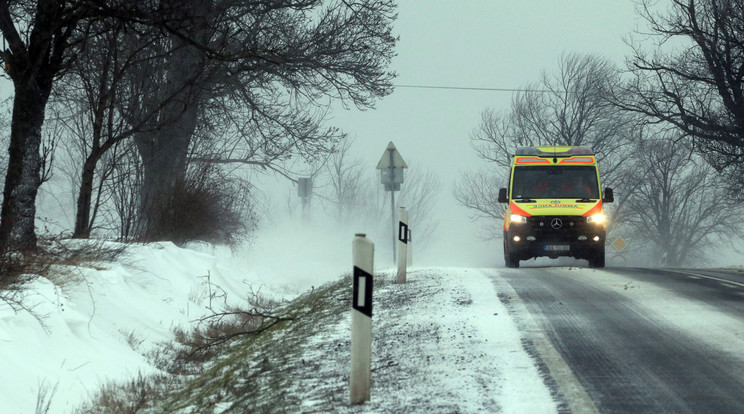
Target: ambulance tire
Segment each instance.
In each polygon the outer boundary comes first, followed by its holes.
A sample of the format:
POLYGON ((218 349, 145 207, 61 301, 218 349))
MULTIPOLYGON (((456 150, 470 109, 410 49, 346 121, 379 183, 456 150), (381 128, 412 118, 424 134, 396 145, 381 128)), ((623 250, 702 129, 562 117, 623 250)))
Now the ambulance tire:
POLYGON ((504 251, 504 256, 505 266, 508 268, 518 268, 519 266, 519 260, 515 254, 510 253, 505 242, 504 251))
POLYGON ((509 254, 505 256, 505 263, 507 268, 519 268, 519 259, 517 259, 515 255, 511 254, 509 254))
POLYGON ((589 266, 593 268, 604 268, 605 266, 605 251, 604 247, 597 249, 594 256, 590 258, 589 259, 589 266))

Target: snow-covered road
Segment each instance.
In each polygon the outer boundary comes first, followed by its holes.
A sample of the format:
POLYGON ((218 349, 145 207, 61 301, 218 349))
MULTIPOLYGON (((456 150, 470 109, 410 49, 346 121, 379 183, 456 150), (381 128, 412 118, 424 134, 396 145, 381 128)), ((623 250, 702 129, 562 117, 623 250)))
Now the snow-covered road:
MULTIPOLYGON (((742 276, 732 273, 711 279, 699 272, 639 269, 617 269, 597 270, 574 268, 524 268, 494 272, 494 280, 506 281, 519 295, 519 300, 506 302, 517 322, 527 317, 549 338, 552 351, 528 340, 526 347, 538 356, 557 350, 561 360, 545 359, 547 367, 553 372, 569 367, 572 374, 566 379, 553 374, 562 402, 591 401, 599 412, 744 412, 744 310, 744 284, 737 282, 742 276), (589 399, 568 398, 563 389, 577 386, 576 379, 589 399)), ((582 404, 582 409, 592 409, 588 404, 582 404)))

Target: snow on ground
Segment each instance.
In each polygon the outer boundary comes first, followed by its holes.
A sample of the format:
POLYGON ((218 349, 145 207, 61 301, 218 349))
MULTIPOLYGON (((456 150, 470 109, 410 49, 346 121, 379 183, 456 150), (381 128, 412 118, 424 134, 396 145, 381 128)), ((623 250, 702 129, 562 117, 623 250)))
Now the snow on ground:
MULTIPOLYGON (((83 267, 60 270, 50 276, 58 285, 45 278, 38 278, 27 287, 25 304, 35 315, 22 310, 16 311, 0 301, 0 353, 3 359, 3 367, 0 371, 0 405, 3 413, 33 413, 40 388, 55 391, 51 413, 68 412, 90 393, 94 392, 107 380, 134 377, 140 372, 147 374, 155 371, 142 354, 158 342, 173 339, 172 330, 206 314, 210 291, 208 280, 229 292, 228 300, 243 301, 248 288, 239 272, 223 268, 213 256, 179 248, 170 243, 155 243, 147 245, 132 245, 116 263, 103 265, 101 270, 83 267)), ((213 301, 219 301, 219 291, 213 301)))
MULTIPOLYGON (((289 298, 312 286, 338 277, 351 269, 350 256, 334 262, 319 260, 305 274, 286 252, 263 247, 248 256, 232 257, 226 249, 211 249, 201 246, 184 250, 169 243, 133 245, 114 263, 60 270, 48 278, 39 278, 27 287, 25 304, 37 315, 0 303, 0 353, 4 361, 0 374, 0 405, 3 413, 33 413, 41 389, 53 396, 50 413, 69 413, 105 382, 113 379, 122 380, 155 371, 144 356, 157 342, 172 340, 174 327, 185 327, 223 301, 238 304, 254 293, 281 298, 289 298)), ((493 283, 480 271, 462 268, 413 269, 405 290, 425 307, 388 316, 382 308, 376 311, 377 319, 396 318, 397 325, 385 320, 377 331, 391 354, 420 353, 431 361, 417 371, 421 376, 405 377, 406 364, 400 367, 404 389, 386 391, 389 395, 373 392, 376 407, 389 407, 384 401, 403 403, 412 396, 435 396, 442 405, 466 412, 475 407, 498 407, 508 412, 555 412, 555 406, 533 363, 522 348, 518 331, 498 298, 493 283), (414 346, 406 342, 401 326, 421 327, 414 346)), ((344 341, 348 340, 348 325, 332 330, 344 341)), ((347 238, 342 249, 350 251, 350 242, 347 238)), ((410 362, 420 365, 420 358, 410 362)), ((305 246, 311 253, 314 246, 305 246)))
MULTIPOLYGON (((303 412, 393 413, 398 412, 454 412, 555 413, 557 407, 530 357, 524 352, 519 333, 506 308, 498 299, 491 280, 482 270, 463 268, 414 268, 409 271, 406 285, 388 283, 376 292, 373 313, 372 381, 370 401, 359 407, 348 406, 348 392, 316 391, 324 387, 347 388, 349 361, 347 351, 351 314, 347 315, 334 329, 334 339, 324 338, 321 344, 306 344, 303 360, 312 361, 320 357, 326 362, 323 369, 309 361, 309 368, 325 372, 298 374, 303 380, 297 382, 298 392, 305 390, 303 412), (337 378, 336 383, 326 384, 327 377, 337 378), (328 348, 342 349, 340 353, 327 352, 328 348), (337 399, 329 402, 329 393, 337 399)), ((388 281, 395 280, 394 273, 388 272, 388 281)))

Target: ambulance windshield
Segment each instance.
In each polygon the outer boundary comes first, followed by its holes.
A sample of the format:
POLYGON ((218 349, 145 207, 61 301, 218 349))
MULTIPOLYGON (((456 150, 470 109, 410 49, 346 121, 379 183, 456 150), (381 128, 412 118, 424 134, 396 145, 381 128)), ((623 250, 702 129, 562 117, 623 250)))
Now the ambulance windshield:
POLYGON ((519 166, 514 169, 512 181, 511 195, 512 199, 578 198, 599 199, 599 189, 596 166, 519 166))

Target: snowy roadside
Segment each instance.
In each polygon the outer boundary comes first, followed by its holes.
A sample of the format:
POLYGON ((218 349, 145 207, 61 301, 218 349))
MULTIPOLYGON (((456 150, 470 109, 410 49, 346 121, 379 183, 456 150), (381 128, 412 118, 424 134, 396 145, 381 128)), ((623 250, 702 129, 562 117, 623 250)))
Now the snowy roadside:
MULTIPOLYGON (((0 405, 2 413, 34 413, 39 392, 44 391, 51 400, 50 413, 70 412, 108 381, 134 378, 140 373, 147 375, 157 371, 144 355, 162 341, 173 341, 173 328, 187 326, 195 319, 207 313, 210 283, 229 292, 226 299, 236 303, 244 301, 248 287, 239 273, 222 267, 213 256, 177 247, 171 243, 154 243, 146 245, 130 245, 116 263, 95 263, 80 267, 55 267, 48 278, 38 278, 26 287, 24 303, 35 315, 23 310, 15 311, 7 304, 0 301, 0 354, 3 362, 0 371, 0 405)), ((65 243, 74 244, 79 242, 70 240, 65 243)))
MULTIPOLYGON (((420 268, 409 272, 406 284, 383 283, 375 293, 373 323, 373 348, 371 400, 362 406, 352 407, 348 405, 349 330, 350 313, 334 327, 332 332, 305 346, 305 358, 311 360, 320 358, 327 362, 322 365, 326 373, 302 380, 297 385, 298 390, 308 390, 302 406, 302 411, 373 412, 468 412, 542 413, 557 412, 557 407, 531 359, 522 348, 519 332, 504 306, 498 299, 492 283, 485 274, 477 269, 459 268, 420 268), (322 388, 316 378, 338 378, 333 404, 328 402, 329 395, 315 391, 322 388), (338 351, 332 355, 325 351, 333 344, 338 351)), ((390 274, 386 278, 393 281, 394 276, 390 274)))
MULTIPOLYGON (((300 402, 289 411, 332 410, 342 412, 456 411, 463 412, 555 412, 557 408, 532 361, 522 348, 519 332, 498 298, 493 284, 481 270, 464 268, 420 268, 409 271, 409 284, 391 284, 393 277, 380 272, 375 284, 372 401, 360 407, 348 405, 349 338, 350 310, 326 317, 327 325, 311 327, 313 334, 298 344, 302 361, 273 368, 293 378, 281 392, 293 395, 290 400, 300 402)), ((71 412, 108 380, 122 380, 157 371, 143 355, 161 341, 173 340, 173 327, 185 327, 208 311, 209 302, 224 297, 234 305, 245 301, 253 286, 263 286, 262 294, 281 297, 268 287, 269 276, 257 279, 247 270, 230 269, 213 255, 177 247, 169 243, 157 243, 144 246, 132 246, 119 262, 94 268, 75 268, 64 278, 71 279, 60 287, 41 277, 28 287, 27 302, 43 318, 44 326, 26 312, 16 312, 0 303, 0 349, 4 362, 0 375, 0 405, 5 413, 34 413, 39 389, 46 389, 51 397, 51 413, 71 412)), ((217 412, 233 405, 229 400, 216 405, 217 412)))

